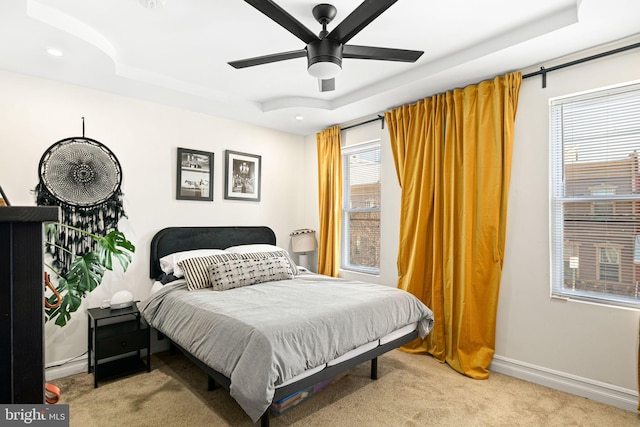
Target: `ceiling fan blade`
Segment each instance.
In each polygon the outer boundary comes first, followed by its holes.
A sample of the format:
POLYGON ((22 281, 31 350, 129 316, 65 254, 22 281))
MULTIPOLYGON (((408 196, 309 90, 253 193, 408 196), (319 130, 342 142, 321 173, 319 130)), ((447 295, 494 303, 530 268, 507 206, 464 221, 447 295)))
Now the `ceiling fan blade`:
POLYGON ((335 90, 335 78, 330 78, 332 79, 325 79, 327 80, 319 79, 318 80, 319 88, 320 92, 326 92, 335 90))
POLYGON ((359 32, 398 0, 365 0, 349 15, 329 33, 327 37, 334 39, 341 43, 346 43, 359 32))
POLYGON ((308 55, 305 49, 300 49, 300 50, 284 52, 262 56, 240 60, 228 62, 228 64, 237 69, 249 67, 259 65, 282 61, 296 58, 305 57, 308 55))
POLYGON ((318 40, 318 36, 315 34, 282 8, 270 0, 244 0, 249 4, 261 12, 287 30, 307 44, 315 40, 318 40))
POLYGON ((407 62, 414 62, 425 52, 421 51, 376 47, 352 45, 343 45, 343 58, 368 59, 407 62))

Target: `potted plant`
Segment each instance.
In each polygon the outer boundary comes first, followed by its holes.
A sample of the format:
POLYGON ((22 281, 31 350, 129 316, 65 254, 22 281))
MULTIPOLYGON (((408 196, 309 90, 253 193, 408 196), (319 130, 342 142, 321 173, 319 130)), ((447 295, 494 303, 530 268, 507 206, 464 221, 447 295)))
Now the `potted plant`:
MULTIPOLYGON (((68 269, 60 269, 48 264, 44 265, 57 276, 58 285, 54 288, 54 294, 45 299, 45 321, 55 319, 55 324, 64 327, 71 318, 71 314, 77 310, 86 294, 92 291, 101 284, 105 272, 113 270, 113 258, 117 260, 125 273, 131 261, 136 248, 125 236, 122 232, 115 230, 111 231, 103 237, 63 223, 50 223, 45 226, 46 244, 54 247, 74 257, 70 264, 68 269), (55 237, 60 228, 75 231, 90 240, 88 247, 95 248, 83 254, 76 254, 56 243, 55 237)), ((45 275, 45 281, 48 281, 48 275, 45 275)))

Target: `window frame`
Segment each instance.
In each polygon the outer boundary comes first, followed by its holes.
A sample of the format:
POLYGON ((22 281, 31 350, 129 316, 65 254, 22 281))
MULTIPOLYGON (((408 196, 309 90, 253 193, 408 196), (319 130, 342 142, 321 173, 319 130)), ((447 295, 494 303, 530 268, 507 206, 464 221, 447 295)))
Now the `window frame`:
MULTIPOLYGON (((568 240, 566 236, 574 236, 571 226, 565 232, 565 204, 591 203, 591 221, 598 221, 604 224, 618 213, 616 207, 619 201, 632 204, 633 212, 637 212, 635 206, 640 205, 640 191, 635 191, 629 194, 620 194, 611 186, 612 191, 604 191, 611 194, 602 194, 598 188, 590 188, 590 194, 573 194, 565 195, 565 165, 577 161, 577 147, 568 142, 563 147, 564 116, 555 110, 560 106, 576 102, 597 102, 598 98, 611 97, 632 93, 634 105, 629 110, 635 118, 637 104, 640 100, 640 82, 633 82, 622 85, 550 99, 549 107, 550 179, 550 262, 551 270, 550 297, 607 305, 614 307, 640 309, 640 294, 639 289, 640 263, 636 263, 636 252, 640 246, 636 243, 633 255, 633 261, 629 262, 628 252, 616 241, 577 242, 568 240), (587 246, 592 246, 597 256, 596 268, 596 281, 600 281, 603 286, 596 291, 576 289, 575 280, 580 279, 580 265, 572 272, 564 272, 569 254, 564 254, 568 243, 573 245, 580 253, 587 246), (601 281, 601 250, 608 247, 616 248, 618 258, 618 282, 601 281), (607 289, 607 284, 616 285, 626 283, 635 285, 635 296, 617 294, 607 289), (567 281, 567 274, 575 273, 573 288, 567 281), (603 208, 604 204, 612 204, 610 209, 603 208), (624 278, 624 274, 631 275, 631 280, 624 278), (610 214, 599 214, 606 209, 610 214), (571 156, 576 156, 574 161, 571 156)), ((630 134, 633 142, 640 141, 640 132, 634 128, 630 134)), ((630 227, 639 231, 632 237, 640 236, 640 225, 636 222, 632 222, 630 227)), ((605 161, 604 153, 599 156, 596 161, 605 161)), ((600 117, 605 117, 605 108, 599 111, 600 117)), ((639 174, 630 178, 637 181, 639 174)), ((627 147, 620 145, 612 145, 612 147, 627 147)), ((603 184, 603 190, 609 184, 603 184)), ((607 120, 603 119, 603 127, 607 120)))
MULTIPOLYGON (((377 212, 380 217, 382 216, 382 193, 380 185, 380 201, 378 207, 371 207, 371 202, 367 208, 349 208, 350 194, 348 156, 357 153, 378 150, 380 158, 380 169, 382 168, 382 152, 381 139, 377 138, 372 140, 341 147, 342 175, 343 175, 342 190, 341 248, 340 267, 343 270, 372 275, 380 275, 380 259, 377 268, 357 265, 352 264, 350 258, 351 251, 350 240, 349 213, 362 212, 377 212)), ((382 233, 380 228, 379 230, 380 236, 378 240, 380 246, 382 233)), ((381 253, 381 248, 379 245, 377 253, 381 253)), ((380 183, 382 180, 382 174, 380 170, 380 183)))

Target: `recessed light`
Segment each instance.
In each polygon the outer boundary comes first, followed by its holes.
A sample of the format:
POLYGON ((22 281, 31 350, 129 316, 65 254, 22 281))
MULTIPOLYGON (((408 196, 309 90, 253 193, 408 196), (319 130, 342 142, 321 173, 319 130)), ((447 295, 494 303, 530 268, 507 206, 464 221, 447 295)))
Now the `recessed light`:
POLYGON ((49 55, 58 57, 63 56, 63 52, 58 49, 53 48, 49 48, 45 50, 49 55))
POLYGON ((140 3, 145 7, 149 9, 154 9, 162 7, 164 7, 166 3, 166 0, 140 0, 140 3))

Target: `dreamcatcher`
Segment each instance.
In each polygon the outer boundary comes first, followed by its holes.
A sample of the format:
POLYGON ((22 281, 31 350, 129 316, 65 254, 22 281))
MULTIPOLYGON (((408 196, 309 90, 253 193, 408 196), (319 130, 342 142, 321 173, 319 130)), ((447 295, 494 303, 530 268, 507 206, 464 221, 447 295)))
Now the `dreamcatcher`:
MULTIPOLYGON (((61 223, 94 234, 102 236, 108 231, 115 230, 121 217, 126 217, 123 207, 121 188, 122 174, 120 163, 112 152, 98 141, 84 137, 84 124, 83 136, 63 139, 50 146, 42 156, 39 165, 39 183, 35 189, 37 206, 61 206, 61 223)), ((71 227, 58 228, 53 239, 57 245, 47 244, 46 251, 52 255, 54 266, 64 273, 68 270, 74 254, 81 254, 95 250, 95 241, 76 231, 71 227)))

